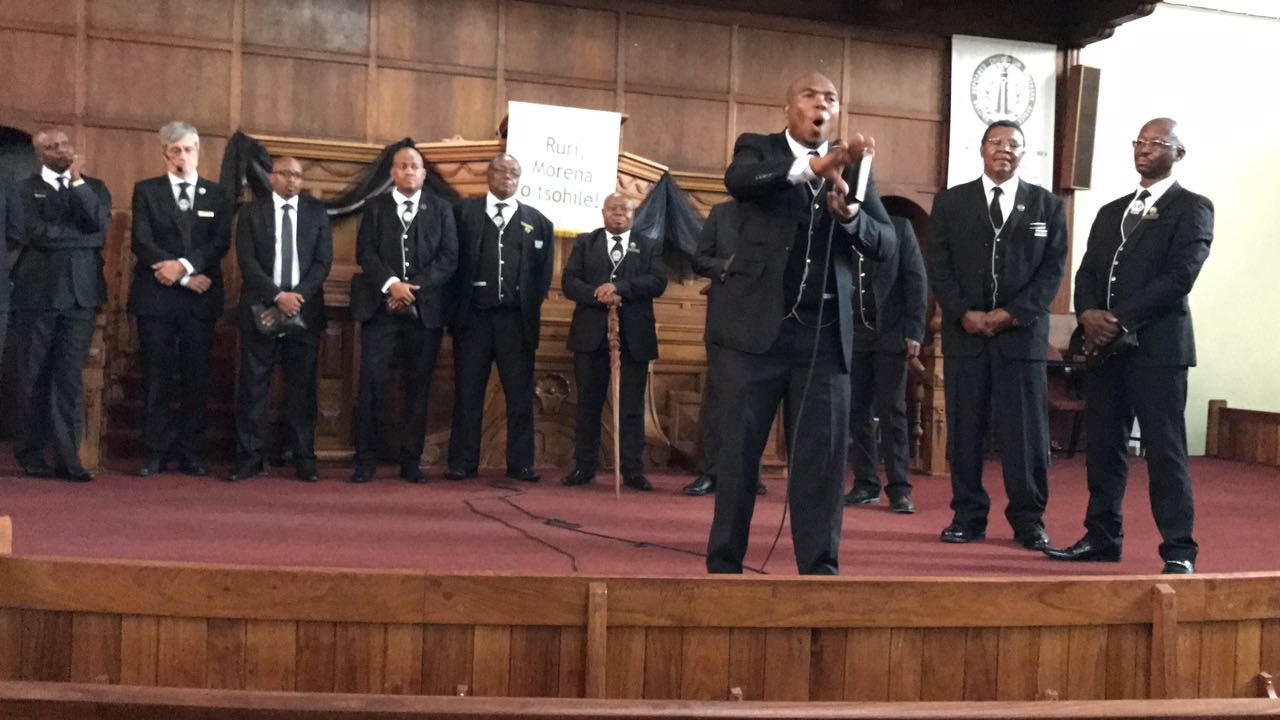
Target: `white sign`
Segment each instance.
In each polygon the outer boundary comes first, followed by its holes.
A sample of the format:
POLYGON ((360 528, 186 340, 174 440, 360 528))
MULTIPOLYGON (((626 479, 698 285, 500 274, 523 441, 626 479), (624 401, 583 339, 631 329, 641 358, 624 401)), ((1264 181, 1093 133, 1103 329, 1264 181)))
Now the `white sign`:
POLYGON ((605 198, 617 189, 617 162, 620 134, 621 117, 619 113, 509 101, 507 152, 520 161, 522 173, 518 199, 535 207, 543 213, 560 229, 581 232, 590 231, 602 225, 601 209, 605 198))
POLYGON ((1022 127, 1027 146, 1018 171, 1020 178, 1052 189, 1056 75, 1056 48, 1052 45, 967 36, 952 36, 951 104, 948 187, 975 179, 982 174, 983 166, 980 154, 980 142, 987 125, 997 120, 1013 120, 1022 127))

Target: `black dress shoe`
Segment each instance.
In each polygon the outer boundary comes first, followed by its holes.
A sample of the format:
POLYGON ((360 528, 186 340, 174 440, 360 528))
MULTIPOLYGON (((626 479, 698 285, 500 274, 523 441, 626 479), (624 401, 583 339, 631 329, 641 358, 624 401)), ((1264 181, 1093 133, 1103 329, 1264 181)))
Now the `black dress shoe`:
POLYGON ((697 478, 683 488, 684 494, 691 496, 704 496, 716 492, 716 481, 714 477, 706 474, 700 474, 697 478))
POLYGON ((226 481, 232 483, 245 481, 257 476, 263 472, 263 463, 262 465, 262 461, 238 465, 232 473, 227 477, 226 481))
POLYGON ((20 463, 20 470, 22 475, 35 478, 49 478, 55 475, 54 469, 50 467, 42 460, 41 461, 26 463, 20 463))
POLYGON ((464 470, 453 468, 448 468, 444 473, 444 477, 449 480, 456 481, 461 481, 477 477, 478 474, 476 470, 464 470))
POLYGON ((143 466, 138 470, 138 475, 142 477, 151 477, 160 474, 164 469, 164 465, 163 461, 157 458, 148 458, 143 466))
POLYGON ((642 474, 636 474, 623 477, 623 485, 632 489, 643 492, 651 491, 653 487, 648 479, 642 474))
POLYGON ((902 514, 912 514, 916 512, 916 507, 910 495, 905 493, 904 494, 890 495, 889 500, 890 510, 895 513, 902 514))
POLYGON ((953 523, 942 531, 940 538, 943 543, 962 544, 985 540, 985 531, 973 530, 957 524, 953 523))
POLYGON ((1049 558, 1057 560, 1070 561, 1119 562, 1121 553, 1120 545, 1096 543, 1087 536, 1068 548, 1047 548, 1043 551, 1049 558))
POLYGON ((1015 532, 1014 537, 1015 544, 1030 550, 1043 551, 1049 549, 1050 545, 1050 541, 1046 533, 1043 528, 1033 527, 1020 532, 1015 532))
POLYGON ((1194 562, 1187 560, 1165 560, 1163 567, 1162 574, 1183 574, 1188 575, 1194 573, 1194 562))
POLYGON ((303 462, 298 464, 295 469, 295 475, 296 479, 302 482, 313 483, 318 482, 318 475, 316 467, 314 463, 303 462))
POLYGON ((878 505, 880 501, 879 497, 881 488, 877 485, 873 486, 862 486, 855 484, 854 488, 844 497, 844 504, 849 506, 862 505, 878 505))
POLYGON ((56 478, 69 482, 78 483, 87 483, 93 480, 94 476, 80 466, 75 468, 59 468, 53 473, 56 478))
POLYGON ((198 477, 203 477, 209 474, 206 468, 200 460, 194 459, 182 460, 179 466, 180 472, 189 476, 198 477))
POLYGON ((375 474, 375 467, 361 467, 357 466, 348 482, 356 484, 361 484, 371 482, 375 474))
POLYGON ((541 476, 531 468, 525 467, 526 468, 508 469, 506 475, 507 478, 525 482, 538 482, 541 476))
POLYGON ((562 485, 571 487, 576 486, 580 486, 589 484, 595 479, 595 473, 579 469, 575 469, 568 475, 562 479, 562 485))
POLYGON ((767 486, 762 482, 758 482, 756 488, 756 496, 763 496, 767 494, 768 490, 767 486))
POLYGON ((414 484, 423 484, 427 482, 427 478, 419 466, 415 464, 411 465, 406 464, 401 466, 400 473, 400 477, 406 482, 414 484))

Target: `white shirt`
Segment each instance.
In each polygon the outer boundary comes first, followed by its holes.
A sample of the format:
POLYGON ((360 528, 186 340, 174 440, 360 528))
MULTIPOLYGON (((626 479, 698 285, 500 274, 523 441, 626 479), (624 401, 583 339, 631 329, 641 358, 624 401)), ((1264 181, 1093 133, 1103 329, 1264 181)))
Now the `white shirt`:
POLYGON ((278 288, 283 285, 282 268, 283 243, 288 242, 291 248, 293 260, 290 281, 290 287, 295 289, 300 281, 300 272, 297 249, 298 200, 297 196, 287 199, 273 192, 274 218, 275 255, 273 265, 273 281, 278 288), (283 208, 286 205, 290 206, 292 232, 289 238, 282 238, 283 220, 283 208))
POLYGON ((60 174, 53 171, 45 166, 41 166, 41 178, 55 190, 62 189, 58 178, 65 178, 67 187, 71 188, 71 179, 68 171, 65 171, 60 174))
POLYGON ((497 210, 496 205, 503 202, 505 206, 502 210, 503 220, 503 225, 509 224, 517 209, 519 204, 514 195, 509 198, 501 200, 496 197, 492 192, 488 192, 486 198, 486 214, 497 226, 497 210))
POLYGON ((1144 205, 1143 210, 1144 213, 1152 207, 1171 187, 1176 182, 1176 178, 1171 175, 1170 176, 1153 184, 1149 187, 1144 188, 1140 186, 1134 191, 1133 198, 1135 201, 1138 195, 1144 190, 1149 193, 1149 197, 1143 201, 1144 205))
MULTIPOLYGON (((825 141, 815 148, 810 148, 800 143, 791 136, 789 130, 785 130, 784 135, 793 154, 795 159, 788 173, 788 181, 793 185, 815 182, 819 179, 809 165, 811 151, 816 151, 819 157, 825 156, 829 149, 829 143, 825 141)), ((846 231, 852 233, 858 225, 861 216, 860 212, 849 222, 840 224, 846 231)), ((822 210, 815 202, 814 210, 822 210)), ((852 209, 856 205, 851 203, 848 207, 852 209)), ((851 187, 850 192, 854 192, 851 187)))
MULTIPOLYGON (((194 207, 198 183, 198 176, 195 172, 185 177, 178 176, 168 172, 167 176, 170 182, 175 204, 177 204, 181 191, 179 184, 184 182, 188 183, 187 194, 191 203, 190 211, 194 212, 194 207)), ((179 283, 183 288, 187 286, 191 275, 195 273, 193 265, 185 258, 178 258, 178 262, 182 263, 188 274, 180 279, 179 283)))
MULTIPOLYGON (((605 254, 611 264, 613 263, 611 254, 614 246, 614 240, 615 234, 611 232, 607 228, 605 229, 606 241, 605 254)), ((630 246, 629 237, 630 239, 631 229, 627 230, 616 235, 622 239, 623 259, 626 257, 628 247, 630 246)))
MULTIPOLYGON (((994 188, 998 186, 1001 190, 999 204, 1003 219, 1007 223, 1013 211, 1016 194, 1018 187, 1019 179, 1016 173, 1006 181, 998 184, 984 173, 982 179, 985 202, 989 209, 994 188)), ((994 232, 1000 228, 993 228, 994 232)))
MULTIPOLYGON (((409 216, 407 222, 411 224, 419 209, 421 198, 422 190, 420 189, 411 196, 407 196, 400 192, 399 188, 394 188, 391 193, 396 205, 396 215, 404 221, 405 201, 411 202, 411 206, 409 216)), ((401 281, 401 277, 393 275, 383 284, 382 293, 387 294, 391 285, 401 281)))

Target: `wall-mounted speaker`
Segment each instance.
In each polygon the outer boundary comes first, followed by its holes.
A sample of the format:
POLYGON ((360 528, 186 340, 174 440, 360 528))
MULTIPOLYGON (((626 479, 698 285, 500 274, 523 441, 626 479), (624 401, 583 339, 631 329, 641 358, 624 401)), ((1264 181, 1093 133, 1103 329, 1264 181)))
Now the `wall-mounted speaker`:
POLYGON ((1065 124, 1062 135, 1064 144, 1058 186, 1062 189, 1086 190, 1090 188, 1096 128, 1100 69, 1081 65, 1069 67, 1066 83, 1066 105, 1065 124))

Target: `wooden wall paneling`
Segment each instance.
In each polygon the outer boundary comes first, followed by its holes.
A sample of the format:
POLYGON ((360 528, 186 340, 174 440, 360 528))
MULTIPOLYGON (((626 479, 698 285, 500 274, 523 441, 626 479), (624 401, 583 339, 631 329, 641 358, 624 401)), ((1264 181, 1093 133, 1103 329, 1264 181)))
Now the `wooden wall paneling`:
POLYGON ((118 614, 74 613, 72 617, 72 635, 70 681, 86 683, 120 683, 121 619, 118 614))
POLYGON ((781 107, 789 84, 797 78, 811 72, 822 72, 839 88, 843 70, 844 40, 840 37, 794 32, 787 32, 744 26, 739 28, 737 56, 740 60, 737 92, 754 100, 772 101, 776 98, 777 106, 781 107))
POLYGON ((19 680, 19 672, 21 652, 21 630, 20 615, 22 610, 15 608, 6 608, 0 607, 0 679, 9 680, 19 680))
MULTIPOLYGON (((505 82, 507 93, 506 100, 548 104, 555 104, 588 109, 616 111, 617 100, 615 91, 599 86, 581 86, 554 84, 510 79, 505 82)), ((507 114, 505 101, 500 108, 501 116, 507 114)), ((626 131, 624 126, 624 140, 623 149, 627 149, 625 138, 626 131)))
POLYGON ((246 670, 245 663, 245 653, 247 636, 246 621, 239 619, 226 619, 214 618, 208 620, 208 642, 206 654, 207 669, 206 674, 207 687, 217 689, 241 689, 245 687, 246 670))
POLYGON ((845 698, 845 687, 847 640, 847 630, 842 628, 818 628, 813 630, 812 643, 812 659, 810 676, 809 699, 817 701, 839 701, 845 698))
POLYGON ((202 688, 206 686, 207 649, 208 645, 207 621, 202 618, 161 617, 158 621, 157 664, 157 684, 164 686, 202 688))
POLYGON ((1180 623, 1177 644, 1177 683, 1172 696, 1182 698, 1199 697, 1201 661, 1202 633, 1204 623, 1180 623))
POLYGON ((384 665, 386 657, 386 629, 383 623, 343 623, 335 623, 334 691, 342 693, 380 693, 384 682, 384 665))
MULTIPOLYGON (((783 105, 783 93, 779 92, 776 103, 770 104, 751 102, 738 102, 734 104, 736 119, 735 137, 730 138, 730 143, 736 141, 736 136, 746 132, 760 133, 765 134, 779 132, 785 127, 786 123, 782 109, 783 105)), ((727 168, 728 162, 723 166, 727 168)))
POLYGON ((586 697, 585 652, 587 633, 582 626, 564 626, 560 628, 557 667, 558 671, 557 686, 557 697, 586 697))
POLYGON ((508 695, 516 697, 557 697, 559 693, 560 632, 562 628, 549 626, 511 626, 510 637, 508 695))
POLYGON ((875 137, 877 150, 874 166, 877 181, 883 194, 891 194, 885 189, 897 186, 936 188, 946 183, 941 174, 941 162, 938 155, 943 149, 943 125, 940 121, 859 114, 850 114, 848 121, 849 133, 856 132, 875 137))
POLYGON ((458 685, 471 685, 473 672, 474 627, 465 625, 428 625, 423 628, 423 648, 422 693, 430 695, 454 695, 458 685))
POLYGON ((618 15, 614 12, 514 1, 506 3, 506 45, 504 49, 507 73, 593 80, 612 82, 615 78, 618 35, 618 15))
POLYGON ((1070 631, 1068 627, 1041 627, 1037 661, 1036 699, 1045 699, 1055 695, 1060 699, 1065 698, 1067 693, 1070 643, 1070 631))
POLYGON ((376 5, 378 13, 377 46, 379 59, 393 59, 479 68, 494 68, 497 63, 498 0, 436 0, 427 7, 419 0, 380 0, 376 5))
POLYGON ((369 5, 372 0, 248 0, 245 4, 245 42, 251 44, 353 54, 366 54, 369 46, 369 5))
MULTIPOLYGON (((685 628, 683 634, 679 665, 681 669, 681 680, 678 698, 694 700, 719 700, 728 698, 731 648, 731 630, 724 628, 685 628)), ((842 642, 844 633, 840 633, 842 642)))
POLYGON ((1138 697, 1135 675, 1137 650, 1139 638, 1135 625, 1115 625, 1107 627, 1107 636, 1105 656, 1105 664, 1107 668, 1106 699, 1128 699, 1138 697))
POLYGON ((744 700, 764 700, 764 680, 766 661, 766 638, 764 629, 750 628, 731 628, 730 634, 729 671, 728 688, 741 688, 744 700))
MULTIPOLYGON (((1260 671, 1269 673, 1274 677, 1280 676, 1280 619, 1268 619, 1261 622, 1260 659, 1259 663, 1260 671)), ((4 619, 0 618, 0 624, 4 619)))
POLYGON ((1036 700, 1040 635, 1038 628, 1020 627, 999 629, 999 647, 997 664, 998 674, 996 698, 1000 700, 1036 700))
POLYGON ((509 694, 510 674, 510 659, 512 627, 507 625, 476 625, 475 630, 471 690, 471 694, 479 696, 505 696, 509 694))
POLYGON ((985 701, 997 699, 999 676, 999 628, 982 627, 980 628, 968 628, 964 660, 965 675, 964 700, 985 701))
POLYGON ((920 700, 939 701, 964 698, 964 662, 967 635, 965 628, 937 628, 926 631, 923 638, 921 671, 922 683, 920 700))
POLYGON ((606 697, 638 699, 644 697, 645 688, 646 662, 646 631, 644 627, 621 626, 610 626, 607 644, 606 697))
POLYGON ((682 98, 655 94, 627 93, 626 104, 630 118, 626 125, 626 150, 649 158, 663 158, 662 163, 692 170, 712 172, 724 170, 722 149, 726 141, 724 121, 728 106, 726 102, 710 100, 682 98), (679 132, 672 132, 672 128, 680 128, 679 132))
POLYGON ((5 29, 0 29, 0 66, 8 69, 0 75, 0 103, 9 108, 27 111, 48 117, 64 117, 73 115, 75 108, 73 88, 76 71, 74 54, 76 39, 73 35, 68 35, 5 29))
MULTIPOLYGON (((727 25, 629 13, 626 17, 625 80, 628 87, 648 85, 690 91, 730 93, 730 68, 733 29, 727 25), (687 53, 696 48, 697 60, 692 64, 687 53)), ((650 155, 662 162, 669 162, 662 156, 650 155)), ((634 112, 628 102, 629 112, 634 112)))
POLYGON ((887 628, 850 628, 847 634, 845 699, 852 701, 888 701, 890 676, 888 661, 891 643, 891 631, 887 628))
POLYGON ((644 698, 649 699, 679 699, 682 684, 683 628, 652 627, 647 629, 645 639, 644 698))
POLYGON ((764 676, 764 700, 808 700, 812 630, 808 628, 767 628, 765 632, 765 655, 768 659, 764 676))
POLYGON ((154 616, 125 614, 121 618, 121 638, 120 683, 128 685, 157 685, 158 628, 158 618, 154 616))
POLYGON ((1236 624, 1231 622, 1204 622, 1201 628, 1199 690, 1196 696, 1221 698, 1232 697, 1235 674, 1234 660, 1236 656, 1236 624))
POLYGON ((940 43, 935 47, 918 47, 910 45, 860 41, 855 39, 850 41, 851 60, 848 67, 851 90, 842 100, 847 110, 852 106, 932 114, 942 117, 947 113, 949 51, 945 43, 940 43))
POLYGON ((365 139, 367 65, 302 59, 245 52, 243 59, 244 73, 242 103, 243 123, 245 131, 340 139, 365 139))
POLYGON ((65 682, 70 680, 72 637, 71 613, 39 610, 22 610, 19 616, 20 632, 18 679, 44 681, 65 682))
MULTIPOLYGON (((176 116, 211 134, 225 134, 227 126, 231 52, 213 49, 164 45, 90 38, 88 44, 86 113, 103 122, 121 122, 136 126, 158 128, 176 116)), ((217 169, 205 166, 205 176, 216 176, 217 169)), ((157 157, 155 166, 162 167, 157 157)))
MULTIPOLYGON (((339 649, 336 633, 336 623, 326 622, 305 621, 297 623, 295 653, 294 659, 295 679, 294 686, 297 691, 308 692, 335 692, 336 659, 339 649)), ((347 648, 342 648, 341 652, 348 652, 347 648)))
POLYGON ((77 4, 69 2, 55 3, 32 3, 27 0, 0 0, 0 22, 42 26, 52 29, 74 30, 77 18, 77 4))
POLYGON ((1107 631, 1106 627, 1090 627, 1078 626, 1069 628, 1069 637, 1067 684, 1066 691, 1062 696, 1063 700, 1105 699, 1107 678, 1106 657, 1107 631))
POLYGON ((296 690, 297 650, 298 636, 297 623, 291 621, 271 620, 249 620, 246 627, 245 664, 245 689, 288 691, 296 690))
POLYGON ((1236 623, 1236 651, 1234 660, 1235 674, 1233 696, 1238 697, 1255 697, 1257 693, 1257 674, 1263 671, 1261 664, 1262 622, 1255 620, 1245 620, 1236 623))
POLYGON ((386 647, 382 688, 379 692, 386 694, 422 694, 423 646, 423 629, 421 625, 407 624, 388 624, 385 628, 385 641, 386 647))
POLYGON ((120 31, 133 35, 172 38, 191 38, 218 41, 231 41, 235 0, 204 0, 200 2, 190 2, 183 0, 93 0, 85 3, 90 31, 120 31))
POLYGON ((467 76, 380 67, 377 71, 373 103, 377 110, 372 131, 373 138, 378 142, 390 142, 408 136, 418 141, 436 141, 457 136, 472 139, 486 139, 494 136, 496 128, 491 121, 496 82, 492 78, 467 76))
POLYGON ((892 628, 890 635, 889 672, 889 699, 895 701, 917 701, 921 699, 923 630, 919 628, 892 628))

